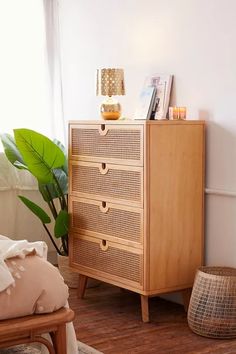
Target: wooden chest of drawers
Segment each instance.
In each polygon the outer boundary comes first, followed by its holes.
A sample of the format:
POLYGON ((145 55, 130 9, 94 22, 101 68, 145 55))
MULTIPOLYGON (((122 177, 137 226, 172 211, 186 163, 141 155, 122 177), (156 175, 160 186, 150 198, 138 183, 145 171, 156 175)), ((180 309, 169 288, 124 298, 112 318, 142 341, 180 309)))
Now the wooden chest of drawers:
POLYGON ((204 194, 204 121, 193 121, 81 121, 69 123, 69 194, 70 230, 70 265, 80 273, 80 297, 84 293, 87 277, 95 278, 139 293, 141 297, 143 321, 148 321, 148 296, 191 288, 196 268, 203 263, 203 216, 204 194))

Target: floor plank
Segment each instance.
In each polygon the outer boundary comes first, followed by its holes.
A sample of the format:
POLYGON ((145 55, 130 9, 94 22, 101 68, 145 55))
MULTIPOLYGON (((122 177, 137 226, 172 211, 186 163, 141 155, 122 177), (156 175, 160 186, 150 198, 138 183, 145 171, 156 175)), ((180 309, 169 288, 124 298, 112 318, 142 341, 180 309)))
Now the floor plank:
POLYGON ((198 336, 191 332, 187 324, 186 315, 182 306, 159 298, 150 298, 150 323, 142 323, 141 316, 140 296, 134 293, 127 291, 121 291, 119 288, 104 284, 100 285, 86 290, 85 299, 77 299, 77 289, 70 289, 70 306, 76 313, 74 324, 76 330, 77 338, 83 342, 99 350, 105 354, 144 354, 148 353, 163 354, 236 354, 236 340, 222 340, 210 339, 198 336))

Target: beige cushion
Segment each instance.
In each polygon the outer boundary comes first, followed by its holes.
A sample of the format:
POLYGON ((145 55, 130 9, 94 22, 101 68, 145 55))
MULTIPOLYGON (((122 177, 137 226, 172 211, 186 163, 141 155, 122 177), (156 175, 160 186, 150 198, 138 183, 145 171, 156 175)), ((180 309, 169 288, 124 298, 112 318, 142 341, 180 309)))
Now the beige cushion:
POLYGON ((4 291, 0 292, 0 319, 13 318, 38 313, 47 313, 52 312, 62 307, 67 303, 68 295, 68 288, 65 284, 63 279, 58 270, 58 269, 45 260, 35 255, 31 255, 23 259, 15 257, 8 260, 6 262, 15 280, 15 286, 11 286, 4 291))

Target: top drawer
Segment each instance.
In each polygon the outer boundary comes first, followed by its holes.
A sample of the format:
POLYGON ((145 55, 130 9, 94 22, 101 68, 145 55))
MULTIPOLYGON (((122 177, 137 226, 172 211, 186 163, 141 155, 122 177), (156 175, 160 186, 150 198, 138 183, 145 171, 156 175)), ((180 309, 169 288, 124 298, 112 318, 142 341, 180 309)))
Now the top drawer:
POLYGON ((125 124, 111 125, 112 124, 87 124, 86 125, 78 124, 70 125, 70 158, 79 160, 101 162, 112 162, 118 164, 138 165, 143 166, 143 125, 129 125, 125 124))

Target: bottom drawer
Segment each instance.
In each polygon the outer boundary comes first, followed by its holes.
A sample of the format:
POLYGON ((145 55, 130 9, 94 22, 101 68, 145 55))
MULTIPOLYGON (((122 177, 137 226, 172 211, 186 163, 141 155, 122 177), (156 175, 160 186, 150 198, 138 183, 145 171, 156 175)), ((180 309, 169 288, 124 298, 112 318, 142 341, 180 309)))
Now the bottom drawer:
POLYGON ((121 278, 127 282, 127 280, 142 285, 143 281, 143 255, 141 250, 129 248, 126 246, 114 243, 109 241, 97 239, 92 237, 80 235, 73 236, 72 246, 70 250, 71 264, 73 265, 85 267, 91 270, 95 270, 100 272, 100 276, 111 278, 111 276, 119 277, 119 281, 122 281, 121 278))

